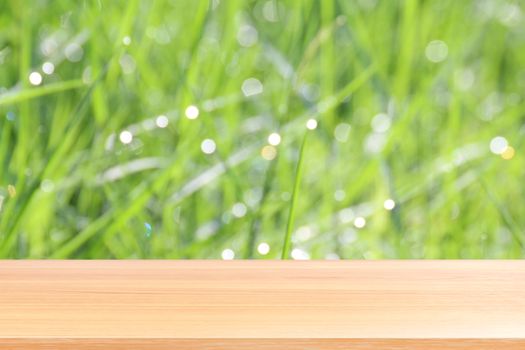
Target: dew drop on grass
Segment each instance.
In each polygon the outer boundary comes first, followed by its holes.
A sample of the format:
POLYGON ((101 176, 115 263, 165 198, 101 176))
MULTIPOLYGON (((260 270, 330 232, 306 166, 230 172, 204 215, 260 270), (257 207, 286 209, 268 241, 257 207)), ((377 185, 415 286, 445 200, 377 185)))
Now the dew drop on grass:
POLYGON ((428 60, 434 63, 438 63, 443 61, 447 58, 448 54, 448 48, 447 44, 443 41, 439 40, 434 40, 430 42, 429 42, 425 50, 425 54, 428 60))
POLYGON ((349 135, 351 128, 350 124, 345 123, 341 123, 336 126, 336 127, 334 131, 334 136, 336 140, 342 143, 347 142, 349 138, 349 135))
POLYGON ((278 20, 278 16, 277 5, 274 1, 270 0, 264 4, 262 9, 263 15, 266 20, 270 22, 277 22, 278 20))
POLYGON ((334 199, 339 202, 343 201, 344 200, 346 196, 346 192, 343 190, 339 189, 334 192, 334 199))
POLYGON ((375 116, 372 120, 371 125, 374 132, 378 133, 382 133, 387 132, 391 125, 391 121, 388 115, 384 113, 380 113, 375 116))
POLYGON ((10 198, 14 198, 15 197, 17 192, 16 193, 16 189, 14 185, 9 184, 7 187, 7 190, 10 198))
POLYGON ((258 79, 254 78, 247 78, 242 84, 241 89, 243 93, 246 97, 248 97, 260 94, 263 92, 264 88, 262 84, 258 79))
POLYGON ((82 58, 84 53, 83 49, 79 44, 75 43, 70 43, 72 44, 67 45, 65 49, 64 50, 64 55, 68 61, 75 63, 80 61, 82 58))
POLYGON ((234 217, 239 218, 240 218, 245 216, 247 212, 247 208, 246 205, 240 202, 236 203, 235 203, 232 208, 232 213, 234 217))
POLYGON ((237 39, 239 44, 244 47, 251 47, 257 43, 258 39, 258 33, 256 29, 252 26, 248 25, 244 25, 239 28, 239 30, 237 34, 237 39))
POLYGON ((151 224, 150 224, 146 222, 145 224, 144 222, 145 232, 145 237, 150 238, 152 234, 152 228, 151 224))
POLYGON ((135 71, 136 67, 136 62, 134 58, 130 55, 128 54, 124 54, 119 58, 119 63, 124 74, 131 74, 135 71))
POLYGON ((55 186, 54 182, 52 180, 48 179, 44 179, 41 183, 40 188, 43 192, 48 193, 52 192, 54 190, 55 186))
POLYGON ((350 208, 344 208, 338 213, 339 219, 342 224, 346 224, 349 223, 355 219, 355 215, 354 211, 350 208))

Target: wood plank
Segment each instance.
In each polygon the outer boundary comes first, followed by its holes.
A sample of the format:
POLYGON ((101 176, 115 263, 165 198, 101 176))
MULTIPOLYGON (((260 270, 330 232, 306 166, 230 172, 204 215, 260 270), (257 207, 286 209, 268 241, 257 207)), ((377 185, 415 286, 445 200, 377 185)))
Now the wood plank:
POLYGON ((501 349, 510 350, 524 350, 524 341, 515 339, 482 340, 476 339, 345 339, 270 339, 265 338, 253 339, 159 339, 128 339, 100 338, 98 339, 34 339, 16 340, 8 339, 1 342, 0 349, 21 350, 29 349, 34 350, 87 350, 100 349, 123 350, 137 349, 158 350, 194 349, 203 350, 245 350, 249 349, 264 350, 376 350, 441 350, 445 349, 460 350, 497 350, 501 349))
POLYGON ((261 349, 436 349, 446 347, 452 349, 525 349, 525 261, 233 261, 0 261, 0 349, 64 349, 74 347, 78 349, 98 348, 119 349, 139 348, 150 349, 186 348, 199 349, 238 349, 250 347, 261 349))

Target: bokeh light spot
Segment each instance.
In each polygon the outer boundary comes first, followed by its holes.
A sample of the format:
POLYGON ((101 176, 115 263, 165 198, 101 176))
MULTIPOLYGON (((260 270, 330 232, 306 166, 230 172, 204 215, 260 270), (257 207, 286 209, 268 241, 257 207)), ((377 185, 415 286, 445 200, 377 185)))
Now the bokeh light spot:
POLYGON ((334 130, 334 136, 338 142, 344 143, 348 141, 351 128, 350 124, 346 123, 339 123, 334 130))
POLYGON ((386 199, 383 204, 384 208, 389 211, 394 209, 396 205, 395 201, 392 199, 386 199))
POLYGON ((133 135, 130 131, 126 130, 125 130, 121 132, 119 136, 119 140, 124 144, 129 144, 131 143, 133 139, 133 135))
POLYGON ((29 75, 29 80, 30 84, 36 86, 41 84, 42 82, 42 76, 40 73, 36 72, 31 72, 29 75))
POLYGON ((439 40, 434 40, 430 42, 429 42, 425 50, 425 54, 428 60, 432 62, 437 63, 444 61, 447 58, 448 54, 448 48, 447 44, 443 41, 439 40))
POLYGON ((386 114, 384 113, 380 113, 375 116, 372 120, 371 125, 374 132, 379 133, 383 133, 389 130, 391 123, 390 117, 386 114))
POLYGON ((489 147, 491 152, 495 154, 500 155, 505 151, 508 146, 508 142, 507 139, 501 136, 495 136, 490 142, 490 143, 489 147))
POLYGON ((161 115, 156 118, 155 122, 157 126, 157 127, 161 128, 165 128, 168 126, 169 122, 168 118, 164 115, 161 115))
POLYGON ((17 192, 15 186, 14 186, 11 184, 10 183, 7 187, 8 194, 10 198, 14 198, 16 196, 17 192))
POLYGON ((513 158, 515 154, 515 150, 512 146, 508 146, 501 154, 501 157, 506 160, 509 160, 513 158))
POLYGON ((269 145, 265 145, 261 150, 261 155, 264 159, 269 160, 274 160, 277 154, 277 149, 273 146, 269 145))
POLYGON ((45 179, 41 182, 40 187, 40 188, 43 192, 48 193, 52 192, 53 191, 55 186, 53 181, 49 179, 45 179))
POLYGON ((199 114, 199 108, 194 105, 190 105, 186 108, 185 113, 186 117, 191 120, 198 118, 199 114))
POLYGON ((344 200, 346 196, 346 192, 343 190, 339 189, 334 192, 334 199, 339 202, 343 201, 344 200))
POLYGON ((223 260, 233 260, 235 256, 235 252, 231 249, 227 248, 222 251, 221 256, 223 260))
POLYGON ((235 203, 232 208, 232 215, 235 217, 240 218, 245 216, 247 212, 247 208, 245 204, 240 202, 236 203, 235 203))
POLYGON ((263 242, 258 245, 257 250, 260 255, 267 255, 270 251, 270 247, 268 243, 264 242, 263 242))
POLYGON ((307 129, 312 130, 316 129, 318 125, 318 124, 317 120, 313 119, 309 119, 306 124, 307 129))
POLYGON ((271 133, 268 137, 268 143, 273 146, 276 146, 280 144, 281 140, 281 136, 277 133, 273 132, 275 133, 271 133))
POLYGON ((354 226, 357 228, 364 228, 366 224, 366 219, 363 217, 356 217, 354 221, 354 226))
POLYGON ((310 259, 310 255, 305 251, 301 249, 297 248, 294 248, 291 253, 292 259, 297 260, 308 260, 310 259))
POLYGON ((68 45, 67 45, 65 49, 64 50, 64 54, 67 60, 71 62, 78 62, 82 59, 84 52, 81 46, 76 43, 72 43, 68 45))
POLYGON ((44 62, 42 66, 42 70, 44 74, 50 75, 54 73, 55 67, 53 63, 51 62, 44 62))
POLYGON ((255 45, 257 43, 258 39, 258 33, 256 29, 252 26, 248 25, 244 25, 239 28, 239 30, 237 34, 237 39, 240 45, 244 47, 251 47, 255 45))
POLYGON ((242 84, 241 89, 243 93, 246 97, 254 96, 262 93, 264 89, 262 84, 258 79, 254 78, 247 78, 242 84))
POLYGON ((211 139, 206 139, 202 141, 201 145, 201 149, 203 153, 208 154, 212 154, 215 152, 216 148, 216 142, 211 139))

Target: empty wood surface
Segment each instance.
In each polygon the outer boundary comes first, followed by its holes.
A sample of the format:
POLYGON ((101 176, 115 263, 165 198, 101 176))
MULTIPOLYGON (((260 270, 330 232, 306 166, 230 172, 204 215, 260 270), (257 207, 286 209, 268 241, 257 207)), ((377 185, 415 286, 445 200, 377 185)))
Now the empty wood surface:
POLYGON ((147 261, 0 261, 0 349, 185 349, 443 349, 525 349, 525 261, 233 261, 147 261))

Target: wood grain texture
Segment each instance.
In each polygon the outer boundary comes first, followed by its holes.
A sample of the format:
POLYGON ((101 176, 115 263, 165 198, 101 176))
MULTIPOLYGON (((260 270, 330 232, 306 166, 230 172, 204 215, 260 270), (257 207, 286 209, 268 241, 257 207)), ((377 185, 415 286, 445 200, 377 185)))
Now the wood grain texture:
POLYGON ((178 349, 217 350, 345 350, 442 350, 446 349, 459 350, 523 350, 525 344, 522 340, 512 339, 484 340, 468 339, 339 339, 270 339, 264 338, 254 339, 155 339, 110 339, 101 338, 97 339, 37 339, 15 340, 11 339, 3 340, 0 344, 0 349, 21 350, 29 349, 34 350, 100 350, 104 349, 119 350, 143 349, 152 350, 174 350, 178 349))
POLYGON ((190 261, 0 261, 0 349, 166 349, 181 348, 204 349, 441 349, 525 349, 525 261, 190 261))

